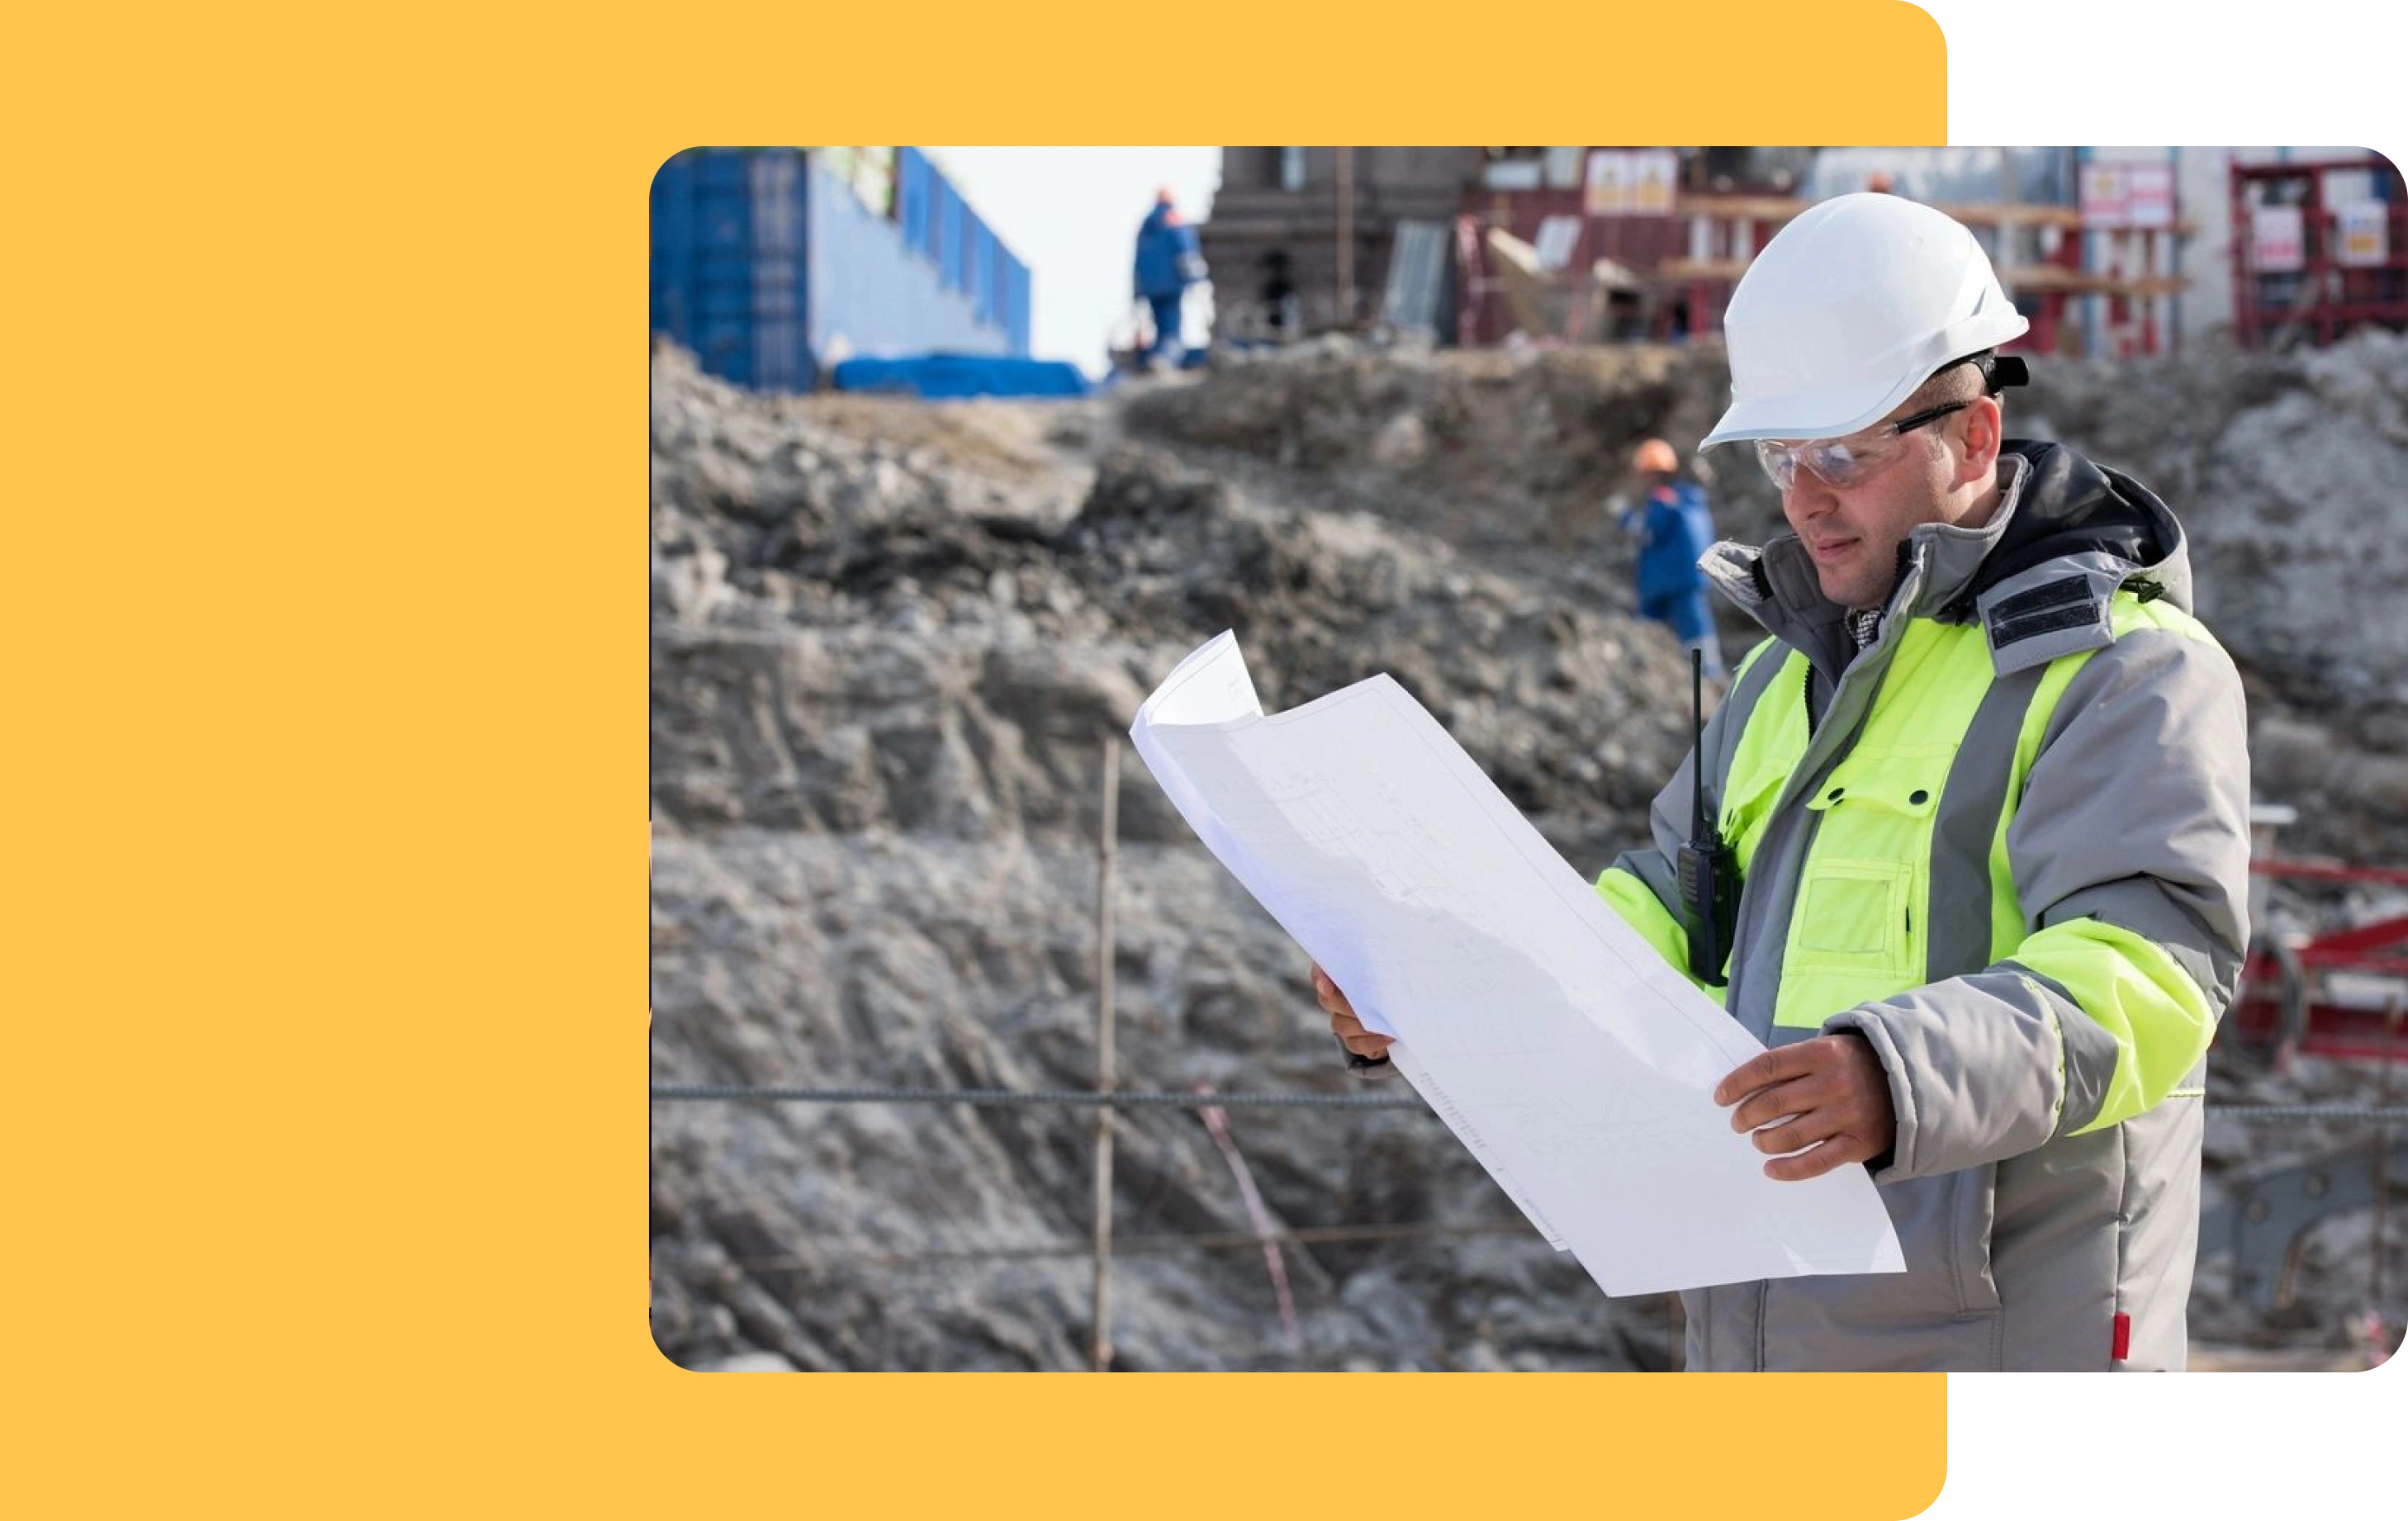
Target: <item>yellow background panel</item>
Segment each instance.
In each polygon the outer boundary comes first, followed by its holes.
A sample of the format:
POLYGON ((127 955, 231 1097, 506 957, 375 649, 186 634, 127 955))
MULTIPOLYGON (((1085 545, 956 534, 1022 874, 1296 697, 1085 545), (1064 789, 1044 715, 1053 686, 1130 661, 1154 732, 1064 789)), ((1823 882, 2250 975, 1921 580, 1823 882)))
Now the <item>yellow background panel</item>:
POLYGON ((1521 1512, 1549 1504, 1647 1515, 1905 1516, 1938 1493, 1945 1456, 1941 1378, 710 1376, 675 1370, 652 1347, 645 1316, 646 244, 646 186, 663 156, 695 143, 847 141, 1939 141, 1944 130, 1942 37, 1918 8, 1880 4, 1388 7, 1358 16, 1284 6, 519 7, 125 7, 20 20, 11 50, 11 671, 13 1203, 12 1494, 29 1514, 717 1514, 734 1505, 842 1514, 931 1510, 1223 1515, 1235 1509, 1521 1512))

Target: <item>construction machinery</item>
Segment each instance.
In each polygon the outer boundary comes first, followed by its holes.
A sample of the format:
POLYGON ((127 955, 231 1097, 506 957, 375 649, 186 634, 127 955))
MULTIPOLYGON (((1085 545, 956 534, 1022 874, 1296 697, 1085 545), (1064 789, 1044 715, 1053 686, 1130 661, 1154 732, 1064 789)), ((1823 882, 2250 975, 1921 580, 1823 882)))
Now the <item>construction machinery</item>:
MULTIPOLYGON (((2408 914, 2378 911, 2377 916, 2318 931, 2259 931, 2246 957, 2236 999, 2217 1037, 2285 1071, 2301 1055, 2383 1063, 2382 1101, 2375 1105, 2306 1105, 2243 1110, 2244 1115, 2372 1125, 2366 1141, 2303 1159, 2292 1158, 2221 1179, 2218 1202, 2201 1213, 2200 1257, 2228 1255, 2233 1291, 2269 1309, 2288 1302, 2301 1251, 2311 1233, 2329 1215, 2372 1208, 2376 1217, 2368 1297, 2372 1356, 2378 1361, 2390 1350, 2379 1315, 2387 1201, 2408 1184, 2408 1140, 2397 1140, 2390 1126, 2393 1063, 2408 1059, 2402 1026, 2408 997, 2408 914)), ((2288 808, 2253 809, 2252 922, 2265 926, 2271 884, 2283 880, 2408 889, 2408 870, 2284 859, 2274 853, 2274 831, 2297 817, 2288 808)))
MULTIPOLYGON (((2244 1047, 2268 1055, 2279 1069, 2301 1055, 2361 1060, 2408 1060, 2408 1042, 2401 1040, 2401 1009, 2408 1001, 2408 912, 2392 912, 2329 929, 2272 933, 2261 927, 2250 950, 2224 1031, 2244 1047)), ((2274 831, 2296 817, 2289 809, 2261 807, 2253 811, 2252 924, 2267 925, 2268 887, 2276 881, 2336 882, 2408 890, 2408 870, 2283 858, 2273 851, 2274 831)))

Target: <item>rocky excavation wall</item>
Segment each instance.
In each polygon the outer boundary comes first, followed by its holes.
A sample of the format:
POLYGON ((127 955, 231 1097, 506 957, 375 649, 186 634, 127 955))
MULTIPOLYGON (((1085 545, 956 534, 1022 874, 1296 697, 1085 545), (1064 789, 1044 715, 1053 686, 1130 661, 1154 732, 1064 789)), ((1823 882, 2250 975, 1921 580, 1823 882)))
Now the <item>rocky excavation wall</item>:
MULTIPOLYGON (((1713 350, 1378 354, 1333 342, 1182 384, 1055 406, 760 398, 723 387, 668 351, 653 366, 653 1077, 656 1083, 1083 1087, 1093 1083, 1099 767, 1145 691, 1196 643, 1233 626, 1274 710, 1385 668, 1412 690, 1584 873, 1632 839, 1685 741, 1686 667, 1661 630, 1628 620, 1627 559, 1599 510, 1637 438, 1695 438, 1714 415, 1723 372, 1713 350)), ((654 1331, 670 1356, 692 1367, 1057 1368, 1085 1362, 1093 1111, 661 1102, 653 1108, 654 1331)), ((2203 609, 2252 677, 2262 791, 2303 806, 2302 843, 2401 844, 2408 622, 2374 597, 2400 552, 2376 532, 2408 456, 2397 339, 2322 354, 2155 371, 2049 366, 2046 395, 2016 412, 2160 486, 2198 538, 2203 609)), ((1610 1301, 1535 1237, 1435 1119, 1409 1111, 1236 1110, 1230 1127, 1282 1227, 1510 1223, 1503 1232, 1288 1249, 1300 1338, 1285 1339, 1259 1251, 1202 1251, 1153 1239, 1246 1228, 1236 1183, 1193 1112, 1144 1108, 1119 1119, 1115 1233, 1143 1241, 1114 1267, 1119 1367, 1664 1367, 1669 1348, 1663 1300, 1610 1301)), ((1131 756, 1123 768, 1114 956, 1124 1088, 1348 1092, 1296 949, 1200 849, 1131 756)), ((2362 1272, 2366 1243, 2320 1244, 2303 1271, 2318 1293, 2285 1334, 2319 1336, 2362 1272)), ((1761 535, 1778 508, 1750 466, 1715 483, 1727 533, 1761 535)), ((2220 1336, 2263 1334, 2262 1316, 2214 1302, 2203 1313, 2220 1336)), ((2266 1139, 2216 1133, 2212 1167, 2247 1160, 2266 1139)))

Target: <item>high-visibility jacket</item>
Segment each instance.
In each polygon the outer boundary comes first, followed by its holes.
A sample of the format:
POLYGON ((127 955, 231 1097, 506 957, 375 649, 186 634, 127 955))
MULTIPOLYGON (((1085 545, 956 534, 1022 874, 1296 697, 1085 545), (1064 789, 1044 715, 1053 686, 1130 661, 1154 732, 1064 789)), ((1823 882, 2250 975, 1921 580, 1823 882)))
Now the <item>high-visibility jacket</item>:
POLYGON ((1880 1055, 1897 1114, 1894 1152, 1870 1165, 1903 1246, 1907 1272, 1741 1283, 1685 1293, 1688 1366, 1702 1369, 2182 1369, 2196 1244, 2205 1055, 2245 953, 2249 793, 2243 696, 2233 664, 2194 617, 2182 528, 2144 486, 2054 444, 2011 443, 2000 460, 2001 505, 1979 529, 1928 524, 1910 534, 1877 639, 1857 654, 1794 535, 1755 550, 1721 543, 1705 559, 1710 578, 1772 635, 1747 656, 1700 744, 1654 804, 1654 848, 1626 854, 1598 879, 1600 896, 1692 980, 1672 860, 1691 826, 1691 770, 1703 756, 1707 797, 1745 880, 1727 987, 1705 989, 1769 1046, 1853 1029, 1880 1055))

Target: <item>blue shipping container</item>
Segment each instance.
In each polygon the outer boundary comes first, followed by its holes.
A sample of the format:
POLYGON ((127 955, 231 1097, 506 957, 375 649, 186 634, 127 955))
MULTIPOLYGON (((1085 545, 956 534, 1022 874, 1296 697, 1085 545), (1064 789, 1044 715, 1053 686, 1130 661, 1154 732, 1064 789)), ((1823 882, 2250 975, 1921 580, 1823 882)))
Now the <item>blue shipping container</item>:
POLYGON ((935 177, 932 164, 914 148, 904 147, 897 150, 897 222, 903 241, 910 250, 933 260, 933 232, 935 177))
POLYGON ((993 287, 999 246, 993 233, 982 222, 976 224, 970 253, 969 280, 967 292, 971 297, 974 309, 982 321, 998 326, 993 287))
POLYGON ((691 151, 675 156, 656 173, 652 189, 652 327, 695 352, 704 369, 736 383, 764 389, 808 389, 814 374, 809 346, 805 161, 797 149, 691 151))
POLYGON ((783 391, 810 389, 836 358, 1028 354, 1030 276, 926 156, 908 148, 896 153, 896 193, 890 216, 872 209, 810 153, 796 149, 696 149, 673 156, 653 177, 650 303, 652 329, 693 351, 707 372, 752 388, 783 391))
POLYGON ((981 317, 968 293, 947 287, 935 265, 905 249, 895 223, 876 215, 829 175, 811 175, 811 349, 825 363, 847 356, 899 358, 932 353, 1004 354, 1010 342, 1003 325, 981 317))
POLYGON ((975 237, 976 214, 957 188, 940 176, 947 216, 943 240, 939 248, 939 265, 947 289, 958 292, 966 289, 968 246, 975 237))
POLYGON ((1030 270, 1014 258, 1008 265, 1010 298, 1005 325, 1010 352, 1025 355, 1030 352, 1032 331, 1032 282, 1030 270))

